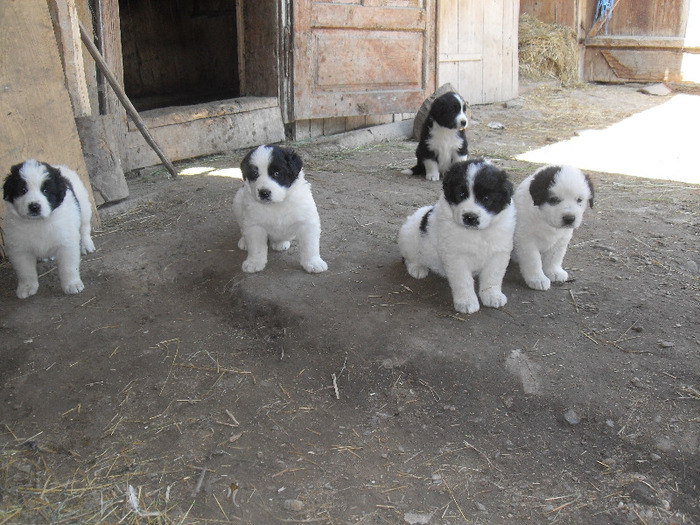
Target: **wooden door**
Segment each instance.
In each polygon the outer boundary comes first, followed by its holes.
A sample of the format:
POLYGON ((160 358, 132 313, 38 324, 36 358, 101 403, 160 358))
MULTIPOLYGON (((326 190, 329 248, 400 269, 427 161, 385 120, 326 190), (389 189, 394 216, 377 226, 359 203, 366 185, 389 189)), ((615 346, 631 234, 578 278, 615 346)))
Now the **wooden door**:
POLYGON ((438 5, 438 86, 449 82, 470 104, 480 104, 504 101, 518 96, 518 30, 519 0, 439 0, 438 5))
POLYGON ((292 4, 292 45, 293 73, 288 97, 292 101, 287 113, 290 121, 322 118, 415 112, 435 87, 434 65, 435 61, 435 0, 294 0, 292 4))

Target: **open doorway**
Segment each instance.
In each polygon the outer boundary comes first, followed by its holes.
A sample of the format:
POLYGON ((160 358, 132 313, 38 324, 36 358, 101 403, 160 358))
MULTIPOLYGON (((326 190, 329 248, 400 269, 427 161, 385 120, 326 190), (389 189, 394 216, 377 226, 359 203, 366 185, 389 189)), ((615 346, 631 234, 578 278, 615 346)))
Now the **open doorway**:
POLYGON ((125 91, 138 111, 174 106, 190 105, 235 98, 242 96, 239 69, 239 42, 236 0, 119 0, 125 91))

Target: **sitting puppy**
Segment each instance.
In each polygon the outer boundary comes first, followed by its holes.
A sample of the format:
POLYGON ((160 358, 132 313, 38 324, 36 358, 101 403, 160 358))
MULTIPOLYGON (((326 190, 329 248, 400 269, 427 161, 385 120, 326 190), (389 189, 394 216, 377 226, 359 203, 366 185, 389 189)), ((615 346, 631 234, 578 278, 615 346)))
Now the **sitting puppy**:
POLYGON ((35 294, 38 289, 37 260, 55 257, 62 289, 67 294, 76 294, 85 289, 79 272, 81 254, 92 253, 95 249, 91 236, 91 221, 92 209, 87 190, 76 173, 65 166, 54 166, 34 160, 29 160, 13 166, 3 185, 3 195, 6 202, 5 233, 6 249, 8 257, 17 274, 18 279, 17 296, 23 299, 35 294))
POLYGON ((455 162, 468 160, 468 144, 465 131, 468 125, 468 105, 461 96, 454 92, 448 92, 435 99, 432 104, 430 110, 422 128, 419 143, 416 150, 417 164, 412 168, 401 171, 407 175, 424 175, 428 181, 437 181, 444 172, 455 162))
POLYGON ((568 279, 568 274, 561 266, 574 229, 580 226, 587 205, 593 206, 593 186, 589 178, 574 166, 543 166, 527 178, 517 187, 514 197, 517 219, 514 240, 514 258, 519 264, 521 273, 529 287, 538 290, 548 290, 552 281, 563 282, 568 279))
POLYGON ((243 271, 251 273, 263 270, 267 263, 268 241, 272 250, 283 251, 288 249, 292 240, 298 239, 301 265, 307 272, 316 273, 327 270, 327 263, 319 256, 320 221, 309 183, 304 177, 302 160, 295 152, 275 146, 262 145, 254 149, 246 155, 241 164, 244 186, 239 189, 234 198, 234 213, 242 234, 238 247, 249 252, 242 266, 243 271))
POLYGON ((479 277, 479 296, 484 306, 496 308, 504 306, 508 300, 501 290, 502 281, 508 265, 513 244, 513 233, 515 225, 515 211, 512 202, 513 187, 505 172, 482 158, 455 163, 445 174, 443 182, 443 191, 436 205, 422 207, 409 217, 399 231, 399 247, 409 274, 416 279, 427 277, 429 270, 447 277, 452 292, 455 310, 464 313, 475 313, 480 307, 474 286, 474 275, 479 277))

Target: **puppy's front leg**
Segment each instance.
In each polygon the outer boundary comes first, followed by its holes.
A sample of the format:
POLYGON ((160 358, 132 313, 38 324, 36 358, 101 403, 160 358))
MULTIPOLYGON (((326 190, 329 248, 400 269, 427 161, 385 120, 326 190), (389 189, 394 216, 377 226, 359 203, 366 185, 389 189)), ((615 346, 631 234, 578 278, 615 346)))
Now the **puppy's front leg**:
POLYGON ((546 276, 542 270, 542 261, 540 253, 536 245, 532 244, 516 245, 516 255, 519 265, 521 274, 529 287, 538 290, 548 290, 550 287, 550 279, 546 276))
POLYGON ((553 282, 565 282, 568 278, 568 274, 562 267, 563 260, 567 250, 570 237, 559 240, 552 248, 542 254, 542 262, 544 274, 553 282))
POLYGON ((446 275, 452 292, 454 307, 457 312, 470 314, 477 312, 480 308, 479 301, 474 288, 474 281, 472 273, 470 269, 463 265, 452 265, 445 268, 446 275))
POLYGON ((60 282, 64 293, 69 294, 75 294, 80 292, 84 289, 84 285, 81 279, 79 271, 80 259, 80 249, 76 246, 64 246, 59 249, 56 256, 60 282))
POLYGON ((502 292, 502 283, 510 258, 510 252, 495 253, 492 259, 479 275, 479 296, 484 306, 495 308, 499 308, 503 306, 507 303, 507 298, 502 292))
POLYGON ((39 286, 36 265, 37 263, 35 255, 28 253, 8 253, 9 260, 16 272, 18 280, 18 285, 16 291, 17 298, 24 299, 36 293, 39 286))
POLYGON ((438 181, 440 177, 438 162, 434 160, 430 159, 424 159, 423 162, 425 170, 426 176, 427 181, 438 181))
POLYGON ((265 268, 267 261, 268 239, 267 233, 265 229, 260 227, 251 227, 242 232, 242 242, 239 242, 239 247, 243 244, 248 252, 248 256, 242 264, 242 271, 249 273, 253 273, 261 271, 265 268))
POLYGON ((312 273, 318 273, 328 270, 328 265, 320 256, 320 228, 312 226, 307 226, 302 228, 299 233, 298 238, 300 253, 300 262, 305 271, 312 273))

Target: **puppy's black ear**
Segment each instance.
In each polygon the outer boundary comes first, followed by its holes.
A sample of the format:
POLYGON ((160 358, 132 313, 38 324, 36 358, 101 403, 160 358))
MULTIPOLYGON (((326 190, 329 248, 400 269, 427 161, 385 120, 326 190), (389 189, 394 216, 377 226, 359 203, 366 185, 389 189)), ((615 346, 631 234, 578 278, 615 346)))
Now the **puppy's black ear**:
POLYGON ((250 159, 255 149, 254 149, 247 153, 241 162, 240 167, 242 174, 243 180, 246 181, 252 181, 258 178, 258 172, 256 167, 251 164, 250 159))
POLYGON ((594 200, 594 189, 593 184, 591 180, 588 175, 584 174, 585 179, 588 186, 590 190, 590 194, 589 203, 590 207, 593 208, 594 200))
POLYGON ((291 150, 285 150, 286 160, 290 170, 294 173, 295 176, 299 174, 303 167, 303 162, 301 158, 295 151, 291 150))
POLYGON ((23 193, 19 191, 22 187, 26 192, 26 184, 19 173, 23 163, 19 163, 11 167, 10 171, 5 180, 3 186, 3 200, 10 202, 15 198, 23 193))
POLYGON ((535 206, 539 206, 545 203, 549 197, 549 189, 553 184, 555 176, 558 174, 561 168, 558 166, 548 166, 538 171, 530 184, 529 191, 535 206))

